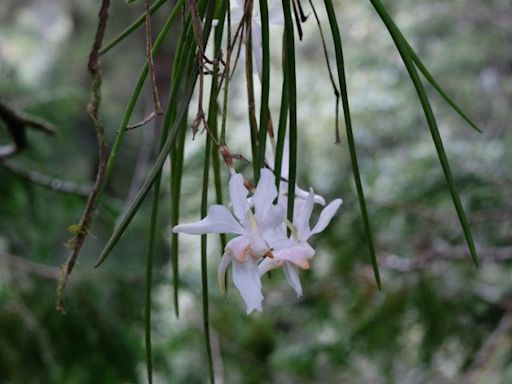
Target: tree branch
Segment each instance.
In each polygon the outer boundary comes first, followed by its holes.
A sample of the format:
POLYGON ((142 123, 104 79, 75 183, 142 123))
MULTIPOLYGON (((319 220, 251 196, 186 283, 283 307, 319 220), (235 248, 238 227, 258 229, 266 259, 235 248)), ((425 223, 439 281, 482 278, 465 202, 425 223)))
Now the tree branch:
POLYGON ((65 314, 64 305, 65 287, 76 262, 80 251, 87 236, 89 228, 95 215, 97 199, 103 184, 108 155, 108 150, 105 140, 103 123, 99 115, 99 108, 101 104, 101 89, 102 81, 99 57, 99 53, 102 44, 107 23, 110 0, 102 0, 101 7, 98 16, 98 24, 95 39, 89 56, 88 65, 88 70, 92 78, 92 94, 90 103, 87 107, 87 111, 94 125, 96 131, 99 149, 99 160, 96 178, 93 188, 89 195, 87 203, 74 236, 68 243, 71 253, 62 271, 62 275, 57 288, 57 310, 65 314))

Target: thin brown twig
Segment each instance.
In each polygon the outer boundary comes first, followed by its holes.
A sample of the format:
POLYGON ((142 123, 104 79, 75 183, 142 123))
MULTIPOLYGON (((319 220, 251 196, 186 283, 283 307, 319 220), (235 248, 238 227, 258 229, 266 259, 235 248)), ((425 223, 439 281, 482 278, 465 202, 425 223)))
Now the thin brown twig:
POLYGON ((198 62, 199 82, 198 111, 192 125, 193 139, 195 136, 201 123, 206 127, 207 125, 203 108, 204 86, 204 76, 203 65, 205 61, 205 55, 202 40, 202 36, 203 28, 201 20, 198 13, 196 1, 194 0, 189 0, 189 5, 191 16, 193 33, 198 51, 197 56, 198 62))
POLYGON ((125 131, 132 130, 136 129, 144 125, 145 125, 155 119, 157 115, 156 111, 153 111, 150 113, 141 121, 132 125, 129 125, 125 130, 125 131))
POLYGON ((245 12, 237 28, 233 37, 231 33, 231 15, 229 7, 227 12, 228 18, 227 41, 227 47, 226 60, 224 66, 224 70, 219 81, 218 88, 216 94, 219 95, 222 88, 224 82, 226 78, 231 79, 234 73, 240 55, 242 43, 242 38, 244 22, 246 16, 245 12), (234 47, 238 43, 237 55, 234 62, 233 69, 230 75, 231 65, 231 58, 234 47))
POLYGON ((152 43, 152 34, 151 11, 151 0, 145 0, 145 9, 146 13, 145 17, 146 39, 146 51, 148 67, 148 71, 151 83, 151 89, 154 105, 156 115, 163 115, 163 110, 159 98, 154 67, 154 63, 152 51, 153 50, 152 43))
POLYGON ((340 93, 333 75, 333 73, 329 58, 329 56, 321 23, 312 0, 308 0, 312 9, 319 31, 321 39, 327 67, 330 80, 333 87, 334 92, 336 100, 335 113, 335 143, 337 144, 341 143, 340 133, 339 126, 339 107, 340 93))
POLYGON ((105 140, 104 129, 102 121, 99 115, 99 110, 101 103, 101 91, 102 79, 99 58, 99 53, 103 40, 109 14, 110 0, 102 0, 98 16, 98 24, 95 39, 89 56, 88 65, 88 70, 92 78, 92 94, 90 103, 87 107, 87 111, 95 127, 98 142, 99 152, 99 159, 96 179, 92 189, 89 195, 87 203, 78 225, 78 229, 72 238, 68 243, 71 253, 62 269, 62 274, 57 289, 57 310, 65 314, 64 303, 65 290, 67 282, 77 260, 80 251, 87 236, 89 228, 95 215, 97 199, 103 184, 108 156, 108 149, 105 140))
POLYGON ((258 150, 257 148, 258 144, 257 138, 258 134, 258 123, 256 117, 256 113, 253 76, 252 45, 252 22, 253 0, 247 0, 244 12, 246 16, 245 32, 244 36, 246 52, 245 62, 246 82, 248 105, 248 109, 250 130, 252 151, 252 157, 255 158, 258 150))

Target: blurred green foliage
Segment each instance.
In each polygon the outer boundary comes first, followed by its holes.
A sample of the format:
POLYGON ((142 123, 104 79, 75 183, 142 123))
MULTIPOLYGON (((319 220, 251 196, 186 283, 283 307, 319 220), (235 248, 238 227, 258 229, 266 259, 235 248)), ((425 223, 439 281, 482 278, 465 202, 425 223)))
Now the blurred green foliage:
MULTIPOLYGON (((473 267, 413 88, 387 33, 368 2, 336 2, 344 39, 355 133, 383 277, 383 291, 377 291, 371 273, 346 145, 333 146, 334 103, 315 24, 310 20, 305 27, 305 40, 298 45, 299 132, 300 144, 299 185, 310 185, 329 199, 340 196, 346 201, 338 218, 316 242, 317 253, 311 270, 302 275, 305 295, 297 300, 279 270, 265 281, 264 313, 247 317, 234 288, 225 300, 213 283, 220 252, 217 236, 209 238, 212 343, 215 371, 227 383, 434 383, 464 382, 507 383, 512 381, 510 358, 512 351, 511 263, 512 257, 512 159, 510 130, 512 91, 512 5, 506 0, 478 2, 468 0, 442 1, 397 0, 386 4, 434 76, 483 128, 485 134, 477 135, 432 91, 432 100, 455 176, 483 260, 481 270, 473 267)), ((68 289, 66 316, 54 310, 56 279, 68 252, 64 245, 71 235, 65 228, 77 222, 85 202, 84 197, 58 193, 29 182, 0 165, 0 383, 132 383, 144 381, 143 318, 144 262, 149 224, 149 207, 143 208, 108 262, 97 271, 91 266, 152 160, 158 129, 150 125, 127 134, 110 183, 68 289)), ((8 162, 83 186, 92 184, 96 163, 95 134, 85 112, 90 85, 85 65, 95 27, 97 6, 91 2, 5 1, 0 6, 0 98, 12 105, 52 122, 59 128, 55 138, 28 131, 29 148, 8 162)), ((168 174, 166 170, 162 199, 154 287, 153 334, 156 382, 173 383, 204 383, 208 377, 203 343, 198 239, 183 237, 180 258, 182 272, 181 319, 174 318, 168 249, 168 174)), ((102 114, 111 144, 138 71, 144 61, 144 33, 142 29, 102 59, 105 86, 102 114)), ((182 201, 184 220, 195 220, 199 214, 203 135, 188 143, 182 201)), ((142 3, 114 2, 108 29, 110 38, 142 12, 142 3)), ((234 151, 247 155, 245 109, 235 102, 230 122, 234 151)), ((155 60, 161 95, 165 100, 175 42, 171 39, 155 60)), ((148 88, 137 109, 140 120, 150 110, 152 101, 148 88)), ((170 9, 169 3, 153 18, 156 32, 170 9)), ((5 127, 0 123, 0 145, 8 142, 5 127)), ((233 89, 233 100, 245 97, 243 89, 233 89)))

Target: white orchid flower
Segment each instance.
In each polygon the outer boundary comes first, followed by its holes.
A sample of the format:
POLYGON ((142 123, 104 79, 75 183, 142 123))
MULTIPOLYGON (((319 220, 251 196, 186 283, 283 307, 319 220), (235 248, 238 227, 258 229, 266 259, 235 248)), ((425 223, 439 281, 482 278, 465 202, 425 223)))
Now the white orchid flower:
POLYGON ((309 269, 310 265, 309 260, 315 255, 315 251, 308 242, 309 238, 313 235, 321 232, 325 229, 332 219, 342 203, 342 199, 337 199, 333 201, 322 210, 319 218, 315 226, 311 229, 309 224, 314 204, 314 200, 315 194, 311 188, 306 200, 299 199, 295 199, 293 227, 291 236, 289 239, 286 234, 286 228, 281 227, 273 231, 266 232, 266 238, 273 250, 273 258, 266 258, 259 264, 258 268, 260 276, 275 268, 282 267, 288 282, 295 291, 298 297, 302 296, 302 288, 299 276, 299 268, 305 270, 309 269))
MULTIPOLYGON (((262 34, 261 19, 259 9, 259 0, 254 0, 252 14, 251 27, 253 58, 256 65, 256 70, 261 78, 262 73, 262 34)), ((269 8, 269 23, 275 25, 280 26, 284 26, 284 16, 280 2, 275 0, 268 0, 269 8)), ((233 26, 237 28, 243 17, 245 8, 245 0, 235 0, 231 2, 231 18, 233 26)))
POLYGON ((261 311, 263 298, 261 291, 261 282, 257 262, 271 250, 263 236, 264 232, 273 230, 283 223, 285 215, 285 210, 282 206, 272 204, 277 195, 274 176, 271 171, 262 168, 260 180, 252 197, 254 212, 252 211, 247 198, 249 192, 244 185, 243 176, 233 171, 229 181, 229 191, 234 215, 225 207, 221 205, 214 205, 210 206, 206 217, 200 221, 195 223, 178 225, 173 228, 174 233, 202 234, 211 233, 231 233, 239 235, 227 243, 218 270, 218 281, 221 288, 225 292, 225 273, 229 265, 233 263, 233 281, 240 293, 247 307, 247 315, 254 310, 261 311))

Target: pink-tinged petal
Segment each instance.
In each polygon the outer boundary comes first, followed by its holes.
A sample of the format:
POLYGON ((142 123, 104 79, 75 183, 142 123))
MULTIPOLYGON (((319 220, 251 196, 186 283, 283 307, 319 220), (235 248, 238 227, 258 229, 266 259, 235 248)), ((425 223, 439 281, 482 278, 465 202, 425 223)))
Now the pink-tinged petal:
POLYGON ((223 295, 227 294, 226 293, 225 278, 227 269, 232 261, 231 253, 225 252, 222 257, 218 267, 217 276, 217 281, 223 295))
POLYGON ((252 199, 253 203, 254 203, 255 215, 257 222, 261 225, 265 220, 269 213, 269 210, 274 206, 273 203, 274 200, 277 196, 277 190, 275 184, 275 176, 270 170, 266 169, 261 169, 260 178, 252 199))
POLYGON ((225 252, 229 254, 235 260, 240 262, 246 260, 249 255, 249 246, 251 242, 251 237, 243 235, 230 240, 227 244, 225 248, 225 252))
MULTIPOLYGON (((311 235, 321 232, 325 229, 330 222, 342 203, 342 199, 337 199, 333 201, 323 209, 318 220, 318 221, 312 230, 311 235)), ((307 240, 306 238, 302 240, 307 240)))
POLYGON ((302 295, 302 287, 299 276, 299 272, 298 267, 290 263, 285 262, 283 265, 283 270, 285 274, 287 280, 290 285, 295 291, 297 295, 297 297, 301 297, 302 295))
POLYGON ((315 250, 307 243, 302 243, 291 247, 282 249, 273 253, 275 259, 284 261, 292 263, 297 266, 303 269, 309 269, 310 266, 309 261, 315 254, 315 250))
POLYGON ((247 307, 247 313, 248 315, 255 310, 260 311, 262 310, 262 302, 264 298, 261 292, 261 282, 257 264, 253 258, 249 258, 245 261, 240 263, 241 262, 233 261, 233 281, 240 293, 247 307))
POLYGON ((247 219, 247 212, 250 208, 249 204, 247 200, 248 191, 244 184, 244 180, 242 175, 234 172, 231 176, 229 182, 229 191, 231 200, 233 207, 234 213, 240 222, 245 226, 247 219))
POLYGON ((314 202, 314 194, 313 189, 310 188, 310 191, 306 200, 296 199, 295 202, 295 206, 294 225, 296 229, 298 234, 299 240, 306 240, 309 236, 310 232, 310 228, 309 223, 313 208, 314 202))
MULTIPOLYGON (((298 187, 296 187, 295 192, 295 196, 302 199, 307 199, 308 195, 309 197, 309 192, 306 191, 298 187)), ((319 204, 323 206, 326 204, 325 199, 320 195, 315 194, 313 200, 315 204, 319 204)))
POLYGON ((283 263, 283 262, 278 260, 269 258, 267 256, 258 266, 258 271, 260 275, 261 276, 273 269, 280 267, 283 263))
POLYGON ((208 210, 208 215, 203 219, 194 223, 184 224, 180 224, 173 227, 173 232, 176 233, 199 234, 214 233, 228 233, 243 234, 244 230, 242 227, 227 208, 221 205, 211 205, 208 210))

